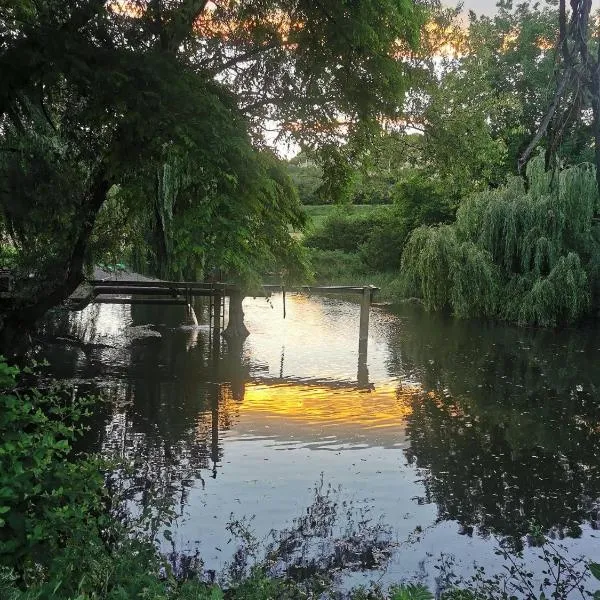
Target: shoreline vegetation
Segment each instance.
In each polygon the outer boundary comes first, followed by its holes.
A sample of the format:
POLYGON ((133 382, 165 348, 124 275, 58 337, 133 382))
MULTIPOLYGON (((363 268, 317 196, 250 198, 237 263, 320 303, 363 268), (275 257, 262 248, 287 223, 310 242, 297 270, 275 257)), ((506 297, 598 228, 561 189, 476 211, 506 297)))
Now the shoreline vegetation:
POLYGON ((303 209, 307 218, 307 230, 302 239, 315 282, 319 285, 374 285, 380 289, 374 299, 375 303, 398 303, 399 285, 397 273, 371 269, 361 256, 361 247, 366 236, 370 235, 375 224, 388 218, 394 208, 389 205, 305 205, 303 209), (331 234, 335 230, 340 235, 331 234))
POLYGON ((600 231, 596 217, 599 207, 595 170, 589 163, 546 172, 542 156, 530 160, 526 179, 513 177, 496 189, 471 194, 461 202, 454 216, 436 204, 420 211, 408 210, 404 202, 382 207, 332 207, 327 217, 323 208, 306 209, 308 215, 314 214, 312 226, 303 240, 318 283, 327 284, 361 283, 378 285, 382 289, 378 299, 397 303, 408 300, 421 301, 427 311, 447 312, 461 318, 483 317, 530 326, 552 327, 576 324, 597 314, 600 308, 600 231))
MULTIPOLYGON (((230 521, 228 528, 238 547, 224 573, 210 575, 204 572, 201 557, 161 556, 155 548, 160 535, 169 540, 170 500, 159 488, 147 491, 154 496, 149 508, 134 517, 125 509, 126 497, 120 497, 113 485, 113 474, 128 467, 97 456, 77 454, 72 444, 87 431, 85 423, 99 399, 78 397, 74 390, 52 381, 41 389, 35 388, 38 373, 28 367, 21 372, 0 358, 0 597, 4 600, 128 600, 132 599, 175 600, 299 600, 303 599, 402 600, 431 600, 435 595, 421 583, 409 581, 384 589, 376 585, 344 591, 337 586, 344 571, 370 571, 385 566, 395 545, 389 527, 377 520, 366 519, 362 511, 353 516, 352 504, 340 503, 336 491, 322 480, 315 484, 312 504, 289 527, 272 534, 270 542, 262 546, 253 536, 247 520, 230 521), (340 531, 339 537, 331 537, 330 531, 340 531)), ((600 565, 569 556, 565 549, 538 532, 530 536, 546 566, 543 580, 538 582, 517 553, 498 547, 499 574, 487 574, 477 567, 468 581, 453 575, 451 556, 441 555, 435 597, 447 600, 506 600, 513 598, 568 600, 574 592, 581 597, 592 597, 593 577, 600 577, 600 565)))

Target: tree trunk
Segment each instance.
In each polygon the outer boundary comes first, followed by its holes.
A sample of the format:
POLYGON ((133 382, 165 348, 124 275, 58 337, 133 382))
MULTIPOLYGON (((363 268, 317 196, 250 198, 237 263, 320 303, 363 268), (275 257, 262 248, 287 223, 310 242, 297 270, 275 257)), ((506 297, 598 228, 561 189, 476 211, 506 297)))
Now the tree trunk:
POLYGON ((233 292, 230 297, 228 326, 223 333, 224 337, 228 340, 239 339, 244 339, 250 334, 244 323, 244 315, 242 303, 244 298, 240 292, 233 292))
POLYGON ((0 308, 0 353, 7 357, 18 357, 24 354, 30 344, 30 335, 35 329, 40 319, 52 308, 66 300, 83 280, 83 273, 89 242, 98 213, 106 197, 110 184, 105 176, 105 172, 102 167, 98 173, 76 220, 78 229, 71 253, 64 262, 61 275, 50 280, 40 281, 31 283, 28 279, 24 280, 20 294, 16 284, 18 296, 0 308))

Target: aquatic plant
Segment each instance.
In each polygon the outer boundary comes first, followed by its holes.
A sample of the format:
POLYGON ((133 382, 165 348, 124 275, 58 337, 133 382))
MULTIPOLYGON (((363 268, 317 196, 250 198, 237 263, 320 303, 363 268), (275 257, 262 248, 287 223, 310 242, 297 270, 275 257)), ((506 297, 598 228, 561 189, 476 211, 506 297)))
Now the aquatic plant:
POLYGON ((516 177, 510 179, 504 187, 475 194, 465 200, 458 210, 456 221, 450 225, 420 227, 413 232, 406 245, 402 258, 403 295, 420 297, 428 311, 450 310, 459 317, 484 316, 499 318, 520 323, 547 326, 574 322, 588 314, 595 305, 600 249, 594 217, 599 206, 594 167, 585 164, 551 172, 545 171, 542 157, 530 161, 526 181, 516 177))
POLYGON ((454 559, 451 555, 443 554, 436 568, 439 574, 437 578, 438 596, 442 600, 507 600, 519 598, 526 600, 567 600, 571 598, 597 598, 599 594, 590 592, 588 584, 591 578, 600 579, 600 566, 582 557, 571 557, 566 547, 541 536, 541 540, 531 545, 539 547, 538 559, 542 565, 541 577, 536 577, 524 560, 522 554, 507 550, 500 546, 496 553, 500 558, 501 570, 491 574, 479 565, 475 564, 473 575, 465 579, 454 574, 454 559))

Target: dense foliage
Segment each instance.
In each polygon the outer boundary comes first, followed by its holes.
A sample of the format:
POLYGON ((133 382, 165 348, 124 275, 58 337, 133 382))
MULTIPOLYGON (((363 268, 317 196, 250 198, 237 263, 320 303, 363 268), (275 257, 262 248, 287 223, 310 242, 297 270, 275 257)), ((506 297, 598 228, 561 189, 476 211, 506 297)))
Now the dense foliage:
POLYGON ((407 293, 421 298, 429 310, 450 310, 458 316, 491 316, 527 324, 552 325, 575 322, 597 307, 598 247, 597 231, 594 219, 598 206, 594 169, 588 165, 567 168, 561 171, 545 172, 542 158, 537 158, 529 164, 527 188, 521 178, 514 178, 500 188, 472 195, 459 207, 455 224, 435 227, 422 227, 414 231, 407 244, 402 259, 402 271, 407 293))
MULTIPOLYGON (((332 212, 324 222, 312 230, 305 238, 304 243, 310 248, 320 251, 339 251, 355 256, 356 267, 352 269, 358 278, 364 278, 372 271, 397 273, 400 267, 400 262, 405 243, 411 231, 422 225, 429 225, 448 222, 453 218, 455 209, 448 201, 444 192, 438 183, 423 179, 418 172, 413 172, 395 184, 391 190, 394 200, 394 205, 374 208, 366 212, 355 212, 352 207, 340 207, 332 212)), ((323 271, 323 263, 324 255, 316 256, 313 251, 312 258, 319 280, 328 279, 323 271)))
MULTIPOLYGON (((534 139, 543 147, 558 153, 565 164, 574 164, 593 159, 590 114, 590 96, 581 92, 593 77, 585 77, 581 68, 562 90, 560 110, 556 110, 557 122, 550 127, 555 133, 553 141, 548 143, 535 135, 553 99, 557 61, 556 41, 559 36, 559 11, 553 3, 511 3, 501 2, 492 16, 478 16, 472 12, 465 24, 465 15, 454 9, 437 8, 431 13, 428 25, 422 29, 419 49, 408 53, 407 59, 415 68, 414 84, 404 101, 398 104, 399 119, 388 123, 385 136, 373 135, 359 147, 349 144, 339 162, 346 165, 346 172, 336 173, 348 179, 350 189, 343 199, 358 204, 393 202, 393 187, 411 170, 418 169, 423 178, 442 185, 449 201, 455 203, 469 193, 502 184, 507 175, 518 173, 520 156, 534 139)), ((589 56, 595 55, 595 40, 587 39, 589 56)), ((334 196, 325 194, 320 197, 323 203, 335 201, 334 196)))
POLYGON ((0 309, 0 342, 13 353, 18 333, 70 294, 81 281, 84 269, 105 256, 123 260, 130 251, 136 263, 164 276, 200 276, 216 266, 243 277, 285 261, 302 268, 297 244, 285 232, 302 224, 296 194, 274 157, 264 150, 268 141, 264 124, 276 121, 282 134, 314 147, 325 144, 333 148, 345 136, 372 126, 384 115, 391 113, 406 90, 410 66, 395 58, 400 48, 416 46, 425 8, 415 2, 362 2, 351 7, 334 0, 316 3, 293 0, 215 4, 196 0, 155 1, 45 0, 11 0, 0 8, 0 204, 1 240, 15 251, 6 253, 15 276, 14 296, 2 299, 0 309), (344 115, 344 135, 340 134, 339 115, 344 115))
MULTIPOLYGON (((306 238, 318 279, 345 270, 347 278, 372 279, 372 272, 396 274, 404 291, 395 297, 420 297, 429 310, 448 310, 458 316, 487 316, 527 324, 549 326, 570 323, 595 314, 598 307, 597 185, 593 182, 594 172, 584 161, 593 161, 594 92, 583 93, 598 74, 594 60, 596 41, 590 37, 588 3, 574 2, 569 16, 563 3, 538 6, 528 2, 517 5, 502 2, 492 17, 478 17, 472 12, 466 29, 458 11, 438 8, 432 13, 429 25, 421 30, 421 48, 406 57, 417 68, 419 82, 402 106, 402 123, 392 122, 385 134, 372 136, 362 149, 351 139, 334 162, 344 192, 327 198, 364 203, 390 202, 390 209, 364 217, 338 212, 306 238), (517 172, 537 144, 546 157, 531 159, 525 180, 517 172), (326 253, 344 253, 335 266, 326 253)), ((321 189, 328 184, 325 171, 321 189)))
POLYGON ((298 192, 299 198, 302 205, 315 205, 328 203, 329 199, 320 197, 319 190, 322 183, 322 169, 312 160, 300 153, 300 154, 288 161, 286 165, 286 169, 289 176, 298 192))
MULTIPOLYGON (((153 212, 141 211, 132 219, 138 230, 147 234, 133 237, 129 261, 135 269, 141 272, 158 274, 167 279, 196 280, 217 269, 226 277, 248 283, 265 272, 287 269, 303 272, 303 259, 301 249, 295 238, 289 235, 290 227, 302 231, 304 220, 297 194, 279 160, 268 151, 254 152, 246 141, 235 148, 237 164, 235 176, 218 178, 203 193, 201 202, 198 198, 198 191, 207 184, 205 171, 197 171, 195 165, 203 159, 192 154, 186 159, 176 157, 161 167, 156 194, 156 208, 153 212)), ((141 193, 152 194, 156 181, 149 180, 141 193)))
MULTIPOLYGON (((419 50, 407 53, 407 60, 414 66, 415 74, 410 92, 398 106, 399 119, 388 122, 385 135, 374 135, 358 143, 349 143, 334 166, 335 179, 345 178, 347 190, 344 195, 322 193, 316 195, 323 203, 343 200, 358 204, 393 203, 395 185, 416 169, 423 179, 442 186, 449 202, 455 203, 470 192, 501 184, 507 175, 517 173, 519 157, 534 136, 551 99, 556 55, 553 46, 558 34, 558 11, 554 5, 525 3, 501 3, 493 16, 477 16, 472 12, 467 23, 459 10, 438 7, 430 15, 430 22, 422 29, 419 50)), ((562 159, 572 164, 591 159, 589 123, 583 118, 573 118, 561 131, 560 147, 562 159)), ((308 168, 295 163, 294 171, 300 179, 308 168)), ((316 203, 313 193, 308 202, 316 203)))

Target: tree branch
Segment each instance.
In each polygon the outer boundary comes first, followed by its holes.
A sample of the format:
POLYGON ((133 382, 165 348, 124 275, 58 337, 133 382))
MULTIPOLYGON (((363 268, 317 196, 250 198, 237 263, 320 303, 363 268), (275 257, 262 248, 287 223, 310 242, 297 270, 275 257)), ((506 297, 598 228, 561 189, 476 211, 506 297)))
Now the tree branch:
POLYGON ((551 104, 548 110, 544 116, 534 136, 521 156, 518 161, 518 172, 520 173, 524 165, 529 159, 533 151, 539 142, 546 133, 549 125, 557 109, 564 91, 571 75, 570 70, 565 70, 555 92, 555 94, 551 104))
POLYGON ((203 13, 210 0, 183 0, 182 5, 174 12, 174 16, 169 28, 169 37, 166 49, 171 52, 176 52, 181 44, 193 29, 193 26, 198 17, 203 13))
POLYGON ((237 65, 238 63, 246 61, 256 56, 269 51, 278 47, 283 47, 283 46, 279 39, 263 46, 260 46, 240 55, 233 57, 217 67, 216 67, 210 72, 213 76, 223 72, 224 71, 237 65))

